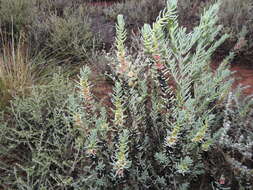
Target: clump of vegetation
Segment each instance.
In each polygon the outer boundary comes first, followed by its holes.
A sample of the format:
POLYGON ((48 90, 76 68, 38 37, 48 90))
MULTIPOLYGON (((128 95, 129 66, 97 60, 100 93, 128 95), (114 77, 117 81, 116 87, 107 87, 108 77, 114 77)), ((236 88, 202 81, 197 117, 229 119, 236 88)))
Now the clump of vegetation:
MULTIPOLYGON (((34 24, 34 28, 30 32, 30 38, 32 41, 35 40, 35 44, 32 45, 36 49, 44 49, 46 55, 57 59, 60 61, 80 62, 81 61, 88 57, 91 51, 96 48, 101 47, 102 43, 99 41, 98 36, 100 36, 92 32, 91 27, 91 21, 87 14, 86 10, 82 5, 77 7, 64 7, 62 15, 58 15, 58 12, 47 10, 49 15, 41 14, 41 18, 37 18, 34 24)), ((40 10, 43 12, 44 9, 40 10)))
POLYGON ((48 0, 44 1, 38 0, 24 0, 16 1, 0 0, 0 21, 1 31, 7 35, 9 40, 11 39, 13 30, 15 41, 18 41, 19 33, 23 32, 26 36, 31 49, 31 54, 35 56, 39 52, 44 51, 46 57, 55 58, 57 57, 60 61, 64 60, 79 61, 87 57, 91 50, 97 47, 101 47, 101 42, 99 42, 98 37, 91 29, 91 21, 85 7, 76 1, 57 1, 48 0))
POLYGON ((9 44, 5 39, 1 49, 0 60, 0 92, 1 96, 0 107, 2 107, 9 102, 8 100, 17 95, 21 94, 25 94, 33 84, 35 79, 35 71, 33 67, 29 58, 28 50, 21 36, 17 45, 15 45, 14 38, 9 44))
MULTIPOLYGON (((252 112, 252 104, 253 106, 252 96, 246 97, 241 97, 242 91, 244 88, 240 87, 230 93, 226 104, 225 109, 223 128, 222 135, 218 142, 219 145, 222 149, 222 153, 224 157, 223 166, 225 161, 231 167, 230 170, 232 170, 239 183, 240 189, 251 189, 253 185, 252 183, 253 179, 253 170, 251 166, 253 162, 252 152, 253 144, 252 142, 253 138, 253 127, 251 122, 252 112)), ((224 174, 220 173, 220 177, 225 176, 224 174)))
POLYGON ((56 57, 70 58, 72 57, 81 59, 87 56, 87 50, 94 48, 98 45, 98 40, 95 40, 94 35, 91 30, 91 27, 89 19, 83 12, 82 6, 76 12, 67 8, 64 12, 64 16, 60 17, 53 15, 49 18, 48 23, 50 27, 48 43, 45 45, 53 52, 56 57))
POLYGON ((9 35, 6 35, 6 33, 1 33, 2 45, 0 49, 0 93, 1 97, 0 104, 0 109, 2 109, 9 105, 9 101, 17 96, 24 96, 29 95, 33 86, 37 84, 41 84, 46 82, 48 77, 55 71, 55 67, 52 62, 52 60, 45 60, 45 58, 40 52, 35 56, 31 56, 31 51, 29 43, 27 39, 23 33, 19 33, 19 37, 16 41, 13 31, 11 36, 13 37, 9 41, 9 35))
POLYGON ((13 0, 1 0, 0 3, 0 24, 1 28, 5 28, 2 30, 5 31, 11 36, 12 30, 14 27, 14 32, 15 34, 19 34, 22 30, 29 28, 29 27, 32 23, 35 17, 36 8, 35 5, 35 1, 27 0, 17 0, 19 1, 13 0))
POLYGON ((159 13, 163 8, 165 4, 163 0, 159 0, 154 3, 154 2, 146 0, 127 0, 129 1, 116 3, 115 4, 105 8, 102 10, 105 16, 109 19, 116 21, 117 17, 117 15, 122 14, 125 16, 127 27, 134 27, 138 26, 139 27, 143 25, 145 23, 150 23, 154 22, 159 13))
POLYGON ((8 123, 2 122, 0 126, 2 130, 0 139, 1 149, 0 155, 1 175, 0 185, 5 189, 13 188, 18 189, 30 188, 33 189, 57 189, 67 187, 67 183, 71 181, 75 174, 73 169, 81 165, 76 166, 76 162, 80 160, 79 154, 74 156, 71 146, 73 139, 72 127, 68 126, 69 121, 66 109, 66 103, 69 95, 72 91, 71 84, 62 76, 55 74, 51 81, 46 85, 38 85, 33 87, 29 96, 17 96, 12 103, 12 120, 8 123))

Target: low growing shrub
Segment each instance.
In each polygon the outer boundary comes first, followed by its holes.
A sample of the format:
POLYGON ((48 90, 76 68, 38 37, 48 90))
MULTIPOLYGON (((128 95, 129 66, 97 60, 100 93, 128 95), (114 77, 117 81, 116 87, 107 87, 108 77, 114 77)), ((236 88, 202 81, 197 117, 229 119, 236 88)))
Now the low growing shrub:
POLYGON ((154 2, 146 0, 127 0, 129 1, 125 1, 117 3, 116 3, 108 7, 103 8, 103 12, 106 17, 115 21, 117 20, 117 16, 118 14, 122 14, 124 15, 126 19, 127 27, 140 27, 145 23, 150 23, 154 22, 159 13, 163 8, 165 4, 163 0, 158 0, 154 2))
POLYGON ((253 55, 253 48, 252 50, 253 44, 252 42, 253 38, 253 2, 249 0, 236 1, 234 0, 225 0, 223 2, 219 12, 219 17, 220 23, 222 23, 225 27, 226 32, 230 32, 232 38, 230 40, 234 42, 233 51, 234 51, 238 54, 238 58, 240 59, 247 64, 247 63, 251 63, 251 59, 253 55))
POLYGON ((83 12, 83 8, 80 6, 77 10, 65 9, 63 17, 60 17, 54 14, 50 16, 48 21, 49 29, 49 34, 47 43, 45 44, 55 57, 59 57, 61 59, 82 59, 88 56, 89 50, 98 46, 99 46, 99 41, 91 30, 90 27, 91 27, 89 17, 83 12))
POLYGON ((1 0, 0 3, 0 27, 3 28, 11 37, 12 29, 13 27, 14 29, 14 35, 18 34, 25 29, 29 28, 33 21, 35 16, 36 9, 34 0, 17 0, 19 1, 13 0, 1 0))
POLYGON ((75 158, 78 159, 80 158, 73 155, 72 148, 68 145, 74 141, 71 127, 67 127, 69 121, 67 120, 68 116, 66 110, 66 103, 69 95, 73 89, 70 83, 63 77, 56 73, 52 80, 47 85, 33 86, 30 96, 20 96, 16 97, 12 104, 12 120, 7 126, 3 122, 1 126, 3 130, 1 133, 1 144, 0 161, 1 179, 0 183, 3 189, 9 188, 20 189, 58 189, 68 185, 62 185, 72 179, 67 175, 73 175, 72 171, 75 167, 76 163, 75 158))
MULTIPOLYGON (((224 156, 225 161, 231 168, 233 172, 239 183, 240 189, 246 190, 253 188, 253 157, 252 153, 253 147, 253 128, 251 120, 253 115, 252 108, 253 105, 252 96, 245 97, 241 97, 242 91, 245 88, 239 87, 239 88, 230 93, 224 110, 225 114, 221 138, 219 139, 218 143, 221 148, 220 150, 224 156)), ((219 177, 226 176, 227 180, 231 183, 231 179, 226 175, 226 173, 219 172, 219 177)), ((220 162, 215 164, 220 165, 220 162)), ((215 169, 217 170, 219 166, 215 169)))
POLYGON ((45 56, 52 59, 56 59, 60 62, 78 62, 82 61, 87 58, 92 50, 100 47, 103 45, 99 39, 99 34, 92 31, 91 26, 91 22, 87 8, 81 5, 74 1, 69 1, 69 3, 61 9, 61 14, 56 9, 54 3, 58 3, 50 0, 49 0, 47 1, 37 2, 36 6, 37 6, 38 11, 33 23, 33 27, 29 28, 28 36, 33 52, 31 52, 35 55, 39 52, 43 51, 45 56))

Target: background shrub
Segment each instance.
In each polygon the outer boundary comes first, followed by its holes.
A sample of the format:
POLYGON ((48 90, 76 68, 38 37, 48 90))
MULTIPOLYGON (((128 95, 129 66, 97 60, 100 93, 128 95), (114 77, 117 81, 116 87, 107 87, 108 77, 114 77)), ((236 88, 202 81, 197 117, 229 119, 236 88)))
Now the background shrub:
POLYGON ((34 0, 17 0, 19 1, 13 0, 1 0, 0 3, 0 25, 3 31, 7 32, 11 37, 12 28, 14 28, 14 34, 18 33, 22 30, 27 30, 32 23, 35 17, 36 9, 34 0))
POLYGON ((252 50, 253 44, 252 45, 253 34, 253 2, 249 0, 237 1, 234 0, 230 1, 225 0, 222 4, 219 14, 220 21, 225 27, 226 32, 230 32, 232 35, 232 39, 230 40, 234 42, 233 50, 232 48, 232 50, 236 52, 242 59, 241 60, 246 63, 251 63, 251 58, 253 54, 253 48, 252 50))
POLYGON ((123 14, 125 17, 127 25, 127 27, 132 27, 132 28, 137 26, 140 27, 145 23, 150 23, 154 22, 159 13, 163 8, 165 4, 163 0, 159 0, 155 2, 150 1, 146 0, 129 0, 129 1, 117 3, 108 7, 103 9, 103 12, 105 16, 109 19, 113 19, 115 22, 118 14, 123 14))
POLYGON ((45 45, 47 50, 46 51, 53 56, 61 60, 67 59, 76 60, 82 60, 87 57, 91 49, 98 48, 96 47, 100 46, 99 41, 91 30, 91 24, 88 16, 84 13, 84 9, 82 7, 78 7, 77 10, 71 9, 64 9, 64 13, 62 17, 60 17, 55 14, 53 14, 45 20, 45 23, 41 25, 39 23, 39 27, 45 26, 46 28, 42 29, 41 27, 42 31, 46 29, 48 33, 47 39, 45 45))
MULTIPOLYGON (((234 51, 238 55, 235 60, 238 58, 244 63, 251 62, 252 50, 252 45, 251 40, 252 42, 253 20, 252 13, 253 9, 253 5, 252 1, 248 0, 239 1, 233 0, 223 0, 220 5, 218 16, 219 14, 219 23, 224 25, 223 33, 229 33, 230 37, 228 41, 217 50, 220 52, 220 55, 227 55, 229 51, 234 51)), ((199 13, 207 6, 211 6, 209 5, 215 2, 212 0, 199 0, 195 1, 187 0, 186 1, 180 0, 179 3, 179 14, 181 23, 182 23, 188 27, 191 28, 198 23, 199 19, 199 13)))

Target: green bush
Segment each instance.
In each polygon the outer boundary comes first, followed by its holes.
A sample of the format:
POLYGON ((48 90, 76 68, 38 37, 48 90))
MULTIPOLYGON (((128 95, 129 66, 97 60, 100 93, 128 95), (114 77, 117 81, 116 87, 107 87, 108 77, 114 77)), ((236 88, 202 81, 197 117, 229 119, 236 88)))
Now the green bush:
MULTIPOLYGON (((56 59, 60 62, 79 62, 89 57, 90 52, 96 48, 101 47, 102 44, 98 37, 100 36, 93 32, 91 28, 91 20, 88 14, 87 8, 82 5, 75 5, 71 6, 67 4, 62 8, 60 12, 54 7, 56 2, 49 1, 37 3, 38 10, 39 10, 33 24, 33 27, 30 28, 28 32, 29 39, 32 43, 33 54, 43 51, 46 56, 52 58, 56 59)), ((75 4, 72 1, 68 3, 71 3, 75 4)))
MULTIPOLYGON (((139 51, 131 54, 125 45, 127 35, 122 14, 117 17, 115 51, 108 56, 109 61, 112 72, 110 76, 114 82, 113 92, 108 94, 111 98, 112 106, 105 108, 100 105, 93 96, 91 83, 88 78, 92 74, 88 66, 81 69, 77 88, 73 89, 73 83, 60 75, 56 75, 48 85, 34 87, 31 97, 18 98, 12 102, 11 119, 4 120, 1 124, 0 143, 1 147, 0 162, 1 183, 4 188, 23 189, 174 189, 193 189, 192 184, 211 189, 211 185, 217 186, 216 182, 224 188, 233 188, 227 181, 226 175, 216 181, 212 180, 205 184, 200 178, 209 174, 207 156, 213 153, 215 149, 220 148, 218 144, 228 131, 222 125, 227 122, 229 113, 226 106, 230 104, 230 94, 232 82, 228 65, 230 57, 224 60, 217 70, 213 72, 209 65, 211 57, 217 47, 227 39, 227 35, 218 36, 223 27, 215 25, 218 20, 217 13, 219 4, 215 4, 205 11, 198 26, 188 33, 185 28, 179 26, 177 16, 177 0, 169 0, 166 7, 152 25, 145 24, 141 31, 141 42, 139 51)), ((234 187, 238 189, 238 184, 233 183, 234 187)))
POLYGON ((236 52, 239 56, 243 57, 244 61, 244 62, 248 63, 251 62, 251 58, 253 55, 252 46, 253 48, 253 42, 252 44, 253 36, 253 2, 250 0, 244 0, 240 1, 232 0, 225 0, 224 2, 223 0, 219 13, 219 20, 225 27, 225 32, 230 32, 231 34, 231 41, 234 41, 233 45, 232 50, 236 52))
POLYGON ((31 95, 27 97, 16 97, 12 104, 12 111, 13 122, 1 125, 2 130, 1 135, 1 150, 0 157, 1 182, 2 188, 27 189, 57 189, 57 183, 62 189, 65 180, 71 180, 70 176, 75 165, 75 157, 72 151, 73 147, 69 146, 72 142, 75 135, 71 131, 71 126, 68 127, 69 119, 66 109, 67 100, 73 89, 70 83, 63 77, 56 73, 52 80, 49 84, 41 86, 35 86, 32 90, 31 95))
POLYGON ((97 39, 95 39, 95 35, 92 33, 91 28, 90 21, 86 14, 83 11, 82 7, 79 7, 77 10, 65 9, 63 17, 59 17, 55 15, 50 16, 48 21, 49 27, 49 32, 48 41, 46 45, 55 57, 59 57, 61 59, 73 58, 76 59, 82 59, 88 56, 87 53, 90 49, 95 48, 99 44, 97 39))
POLYGON ((131 27, 136 26, 140 27, 145 23, 150 23, 154 22, 160 11, 161 10, 163 9, 164 5, 165 4, 163 0, 159 0, 154 2, 147 0, 127 0, 129 1, 116 3, 115 4, 105 8, 102 10, 105 16, 109 19, 116 21, 118 13, 119 14, 123 14, 126 18, 126 22, 128 27, 131 27))
MULTIPOLYGON (((253 5, 251 1, 249 0, 235 1, 237 0, 223 0, 225 1, 221 1, 221 5, 219 9, 218 15, 220 24, 223 24, 226 29, 227 26, 227 30, 233 32, 235 36, 236 35, 240 33, 244 26, 246 26, 251 32, 252 28, 252 17, 253 5)), ((215 2, 216 1, 211 0, 205 1, 197 0, 193 2, 193 1, 188 0, 182 1, 180 0, 178 4, 179 4, 179 13, 181 17, 181 19, 186 21, 187 16, 190 22, 192 17, 199 17, 199 12, 203 10, 205 6, 210 6, 211 4, 215 2)))
POLYGON ((36 8, 34 2, 36 1, 32 0, 17 0, 19 1, 13 0, 1 0, 0 3, 0 27, 5 28, 4 31, 9 32, 11 36, 12 26, 13 26, 15 34, 16 32, 18 33, 22 30, 27 29, 31 23, 32 23, 35 16, 36 8))

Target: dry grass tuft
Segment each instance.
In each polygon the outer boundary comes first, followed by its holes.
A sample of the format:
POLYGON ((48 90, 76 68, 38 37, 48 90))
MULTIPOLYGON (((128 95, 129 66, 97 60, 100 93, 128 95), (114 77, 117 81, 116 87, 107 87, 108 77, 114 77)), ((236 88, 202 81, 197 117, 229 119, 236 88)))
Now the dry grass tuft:
POLYGON ((32 65, 29 59, 28 51, 28 47, 25 43, 24 37, 23 39, 22 35, 16 45, 13 39, 8 41, 2 37, 2 41, 3 43, 0 52, 0 95, 2 96, 0 104, 0 108, 7 104, 8 100, 17 95, 22 95, 28 92, 30 87, 33 85, 34 77, 35 77, 33 71, 32 65))

